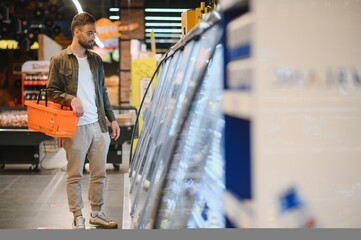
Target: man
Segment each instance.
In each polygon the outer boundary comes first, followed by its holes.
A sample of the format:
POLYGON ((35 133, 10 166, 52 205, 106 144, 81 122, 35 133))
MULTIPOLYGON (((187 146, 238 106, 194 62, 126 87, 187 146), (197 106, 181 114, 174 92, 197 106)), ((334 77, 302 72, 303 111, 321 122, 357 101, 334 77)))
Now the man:
POLYGON ((50 65, 47 89, 51 100, 60 104, 72 107, 74 115, 80 117, 79 120, 77 130, 72 138, 63 138, 62 143, 66 152, 67 164, 67 193, 69 209, 73 214, 74 218, 73 223, 73 229, 85 229, 85 219, 82 214, 83 203, 82 196, 81 179, 83 175, 83 170, 86 158, 88 159, 90 172, 89 187, 88 197, 92 211, 90 215, 89 223, 105 228, 117 228, 117 223, 106 216, 102 211, 104 200, 103 196, 105 187, 106 169, 106 160, 111 138, 116 140, 119 136, 120 131, 113 111, 111 107, 104 81, 104 68, 100 56, 93 52, 89 51, 94 45, 96 30, 94 17, 88 13, 84 12, 74 16, 71 25, 71 29, 73 37, 71 45, 51 58, 50 65), (108 131, 107 117, 111 125, 111 132, 110 137, 108 131))

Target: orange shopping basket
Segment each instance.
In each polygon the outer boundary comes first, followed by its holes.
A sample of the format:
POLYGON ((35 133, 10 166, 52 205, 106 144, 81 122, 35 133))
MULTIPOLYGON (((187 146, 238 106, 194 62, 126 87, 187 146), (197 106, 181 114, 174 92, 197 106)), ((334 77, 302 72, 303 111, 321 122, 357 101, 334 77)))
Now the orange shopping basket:
POLYGON ((55 137, 69 138, 73 136, 76 130, 79 118, 74 115, 70 107, 60 106, 62 105, 49 101, 48 102, 47 90, 42 88, 39 92, 37 101, 25 101, 25 105, 27 106, 28 122, 28 128, 34 130, 38 131, 50 136, 55 137), (42 96, 41 92, 45 92, 45 101, 40 101, 41 96, 42 96))

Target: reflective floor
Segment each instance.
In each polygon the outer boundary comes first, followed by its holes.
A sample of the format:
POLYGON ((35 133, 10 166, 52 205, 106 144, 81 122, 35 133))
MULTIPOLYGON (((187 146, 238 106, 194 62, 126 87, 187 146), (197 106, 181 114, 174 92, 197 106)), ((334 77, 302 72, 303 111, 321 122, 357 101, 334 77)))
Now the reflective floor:
MULTIPOLYGON (((4 168, 0 170, 0 229, 71 229, 72 215, 68 209, 66 193, 66 163, 64 150, 61 148, 46 154, 37 170, 29 170, 30 165, 22 164, 7 164, 4 168)), ((107 164, 107 175, 104 211, 109 217, 118 222, 118 229, 122 227, 124 175, 128 170, 127 164, 129 156, 129 150, 127 156, 127 149, 126 145, 123 149, 123 163, 119 165, 119 170, 115 169, 113 164, 107 164)), ((83 180, 83 197, 84 205, 83 214, 86 219, 86 228, 96 228, 89 224, 90 207, 87 197, 89 175, 88 164, 85 165, 83 180)))

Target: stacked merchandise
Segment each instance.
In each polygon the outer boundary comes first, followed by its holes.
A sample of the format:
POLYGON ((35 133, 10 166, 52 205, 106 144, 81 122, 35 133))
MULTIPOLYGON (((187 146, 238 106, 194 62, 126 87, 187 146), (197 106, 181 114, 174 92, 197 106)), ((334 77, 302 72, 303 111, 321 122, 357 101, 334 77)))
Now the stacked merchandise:
MULTIPOLYGON (((26 61, 22 66, 22 101, 24 106, 25 100, 37 100, 40 90, 45 89, 46 87, 48 77, 49 65, 49 61, 26 61)), ((44 95, 40 97, 44 100, 44 95)))
POLYGON ((26 109, 23 109, 23 107, 13 107, 9 108, 1 108, 0 111, 0 128, 26 128, 27 126, 27 113, 26 109))

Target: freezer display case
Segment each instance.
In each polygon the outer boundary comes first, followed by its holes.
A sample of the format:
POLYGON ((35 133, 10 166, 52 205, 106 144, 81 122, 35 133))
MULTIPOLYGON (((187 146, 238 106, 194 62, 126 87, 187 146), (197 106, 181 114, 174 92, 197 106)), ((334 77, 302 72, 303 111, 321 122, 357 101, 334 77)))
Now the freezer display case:
POLYGON ((139 215, 139 209, 142 209, 145 199, 145 194, 139 189, 148 188, 150 181, 148 174, 150 169, 154 169, 156 159, 152 157, 154 157, 155 152, 159 150, 159 143, 163 141, 162 134, 164 127, 164 120, 168 107, 169 102, 171 97, 175 82, 173 78, 175 72, 178 66, 179 60, 179 56, 183 53, 179 51, 175 53, 174 57, 171 62, 169 72, 171 76, 169 77, 165 83, 164 92, 161 96, 159 100, 159 106, 164 106, 157 109, 154 116, 151 120, 150 133, 144 143, 141 154, 139 160, 139 164, 135 174, 137 177, 136 181, 133 180, 130 188, 132 200, 131 214, 136 220, 139 215))
POLYGON ((1 107, 0 110, 0 168, 3 169, 8 164, 30 164, 29 169, 34 170, 38 169, 40 163, 44 155, 42 149, 42 142, 46 140, 51 140, 52 138, 40 132, 27 129, 27 113, 26 106, 16 106, 14 107, 1 107))
POLYGON ((162 60, 158 69, 158 82, 157 87, 154 92, 152 99, 153 104, 148 108, 143 111, 143 128, 141 129, 142 133, 139 137, 138 142, 138 146, 135 151, 133 158, 131 158, 129 171, 129 175, 133 180, 135 170, 137 169, 139 164, 140 150, 145 143, 147 138, 149 137, 150 131, 150 127, 153 122, 153 119, 158 105, 159 107, 159 97, 163 94, 164 90, 165 82, 165 76, 169 67, 171 61, 166 61, 166 62, 162 60))
POLYGON ((141 135, 133 158, 131 167, 130 176, 132 184, 130 188, 130 192, 135 193, 132 188, 137 188, 141 174, 143 170, 145 162, 145 154, 147 153, 150 146, 153 142, 152 137, 154 137, 156 126, 160 121, 162 113, 163 113, 170 96, 170 89, 173 85, 172 76, 165 76, 166 72, 169 67, 169 72, 172 73, 174 72, 178 62, 179 54, 176 54, 166 61, 165 66, 166 70, 162 71, 163 74, 161 76, 157 87, 153 97, 151 106, 145 112, 144 121, 144 125, 142 129, 141 135), (143 149, 147 149, 146 151, 142 151, 143 149))
MULTIPOLYGON (((213 19, 204 22, 193 32, 189 34, 193 37, 186 38, 180 43, 182 47, 176 45, 174 53, 165 61, 171 61, 167 74, 162 78, 166 80, 164 85, 170 85, 169 89, 165 87, 167 95, 162 94, 165 100, 162 106, 152 101, 152 105, 158 107, 158 111, 162 112, 159 119, 153 118, 153 128, 150 129, 148 144, 144 145, 138 145, 136 152, 139 151, 139 157, 136 155, 134 160, 137 167, 132 171, 130 192, 131 194, 131 209, 130 213, 133 218, 134 224, 136 228, 153 228, 159 204, 161 201, 161 195, 169 167, 173 159, 173 155, 187 119, 190 115, 191 106, 199 89, 213 55, 222 35, 221 27, 217 23, 220 19, 219 15, 213 15, 213 19)), ((162 88, 158 84, 157 88, 162 88)), ((200 178, 196 180, 200 183, 200 178)), ((140 137, 142 138, 143 130, 140 137)))
POLYGON ((21 66, 22 81, 21 85, 22 89, 22 106, 6 107, 0 107, 0 167, 4 169, 6 164, 30 164, 30 169, 34 170, 38 169, 40 163, 43 158, 42 143, 46 140, 52 140, 53 138, 48 136, 43 133, 31 130, 27 128, 28 122, 27 109, 24 105, 25 100, 36 100, 40 89, 45 88, 47 80, 47 74, 49 65, 49 61, 27 61, 21 66))
POLYGON ((224 122, 221 110, 222 94, 222 79, 223 69, 218 66, 222 66, 222 45, 218 45, 215 53, 208 66, 207 72, 193 101, 185 123, 177 140, 175 151, 171 155, 170 163, 164 182, 164 186, 161 192, 161 201, 156 213, 155 228, 171 228, 175 229, 184 228, 223 228, 225 225, 223 209, 223 201, 221 197, 224 189, 224 165, 221 146, 221 139, 224 122))

